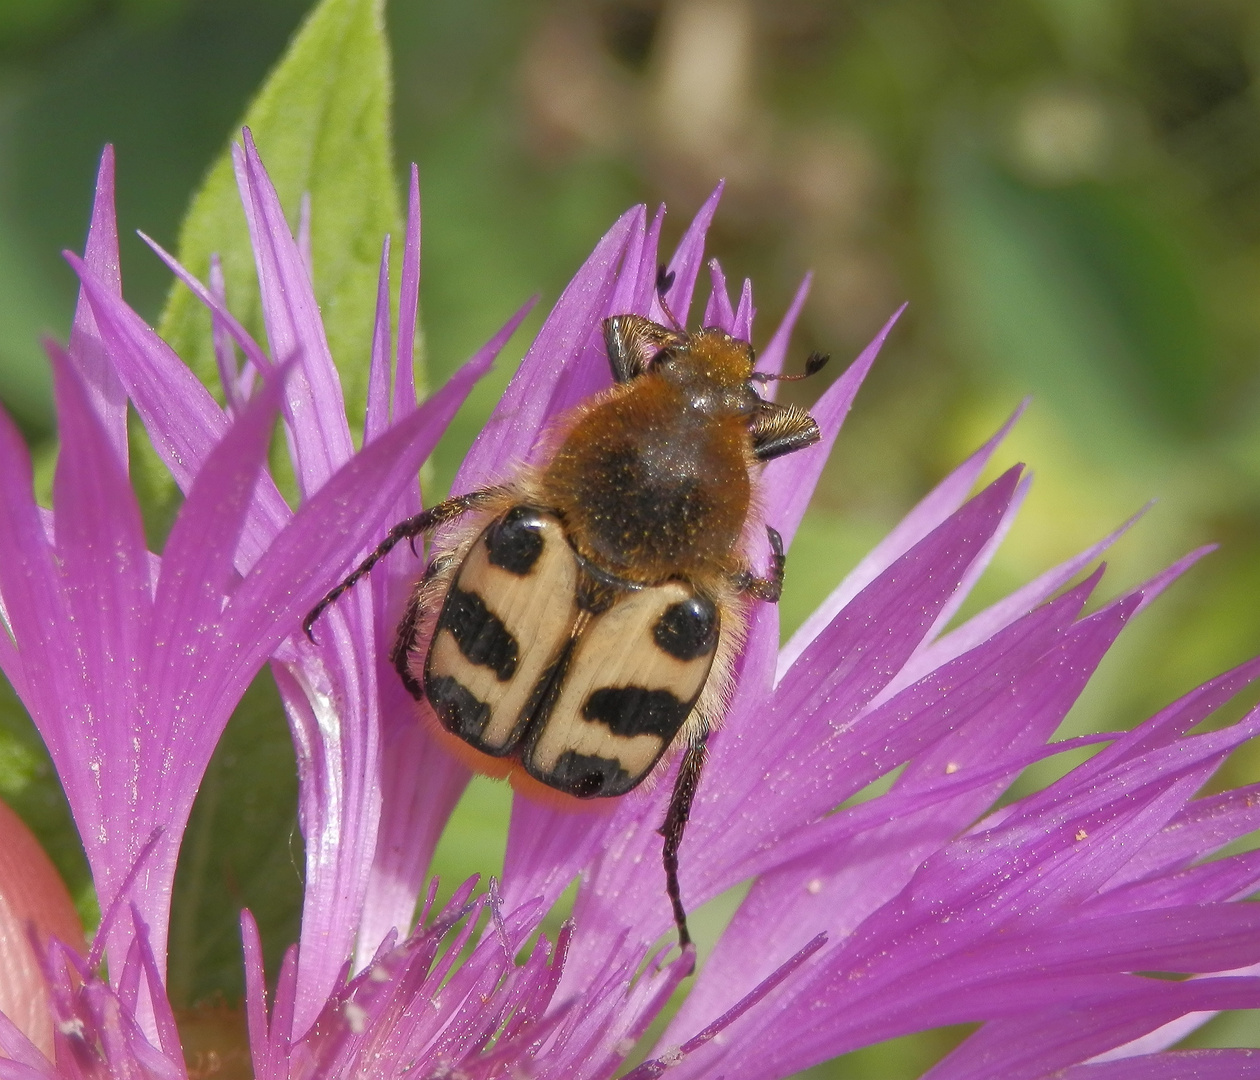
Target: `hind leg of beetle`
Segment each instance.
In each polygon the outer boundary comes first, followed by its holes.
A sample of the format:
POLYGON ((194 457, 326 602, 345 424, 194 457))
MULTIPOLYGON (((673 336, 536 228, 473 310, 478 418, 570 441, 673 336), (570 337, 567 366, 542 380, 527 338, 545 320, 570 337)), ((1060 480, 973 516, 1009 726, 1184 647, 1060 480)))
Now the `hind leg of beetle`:
POLYGON ((781 597, 786 559, 781 535, 772 526, 765 526, 772 552, 771 577, 763 578, 745 570, 733 576, 733 583, 738 591, 745 593, 765 602, 777 603, 781 597))
POLYGON ((685 949, 691 942, 678 877, 678 852, 687 824, 707 755, 706 745, 709 734, 706 730, 688 745, 677 775, 665 819, 658 831, 664 839, 663 856, 667 890, 678 932, 680 948, 685 949))
POLYGON ((414 699, 421 700, 423 693, 422 686, 411 673, 409 663, 409 656, 414 647, 420 615, 420 591, 417 587, 408 601, 407 607, 398 628, 396 640, 391 653, 390 659, 404 686, 414 699))
POLYGON ((307 637, 313 641, 312 627, 323 611, 363 577, 402 540, 413 540, 502 495, 504 488, 488 488, 451 498, 397 524, 352 573, 326 594, 304 618, 302 626, 307 637))

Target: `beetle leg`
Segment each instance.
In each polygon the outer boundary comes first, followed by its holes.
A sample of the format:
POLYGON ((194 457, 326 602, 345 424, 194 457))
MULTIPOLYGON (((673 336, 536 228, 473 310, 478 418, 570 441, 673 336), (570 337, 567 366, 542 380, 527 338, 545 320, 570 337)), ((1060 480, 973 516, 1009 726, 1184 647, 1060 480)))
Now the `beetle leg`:
POLYGON ((733 575, 733 583, 738 591, 746 593, 759 600, 774 603, 779 601, 782 591, 786 558, 781 535, 772 526, 765 526, 772 551, 772 562, 771 577, 762 578, 746 570, 733 575))
POLYGON ((302 626, 307 637, 313 641, 312 626, 325 609, 362 578, 401 541, 423 535, 505 493, 505 488, 496 487, 484 489, 448 499, 394 526, 378 545, 349 576, 327 593, 304 618, 302 626))
POLYGON ((420 614, 419 593, 417 588, 410 598, 397 631, 396 640, 390 655, 390 659, 405 688, 417 700, 422 700, 423 688, 411 673, 409 666, 409 654, 415 643, 420 614))
POLYGON ((657 831, 664 838, 663 857, 667 890, 678 932, 680 948, 685 949, 691 942, 686 920, 686 913, 682 902, 678 877, 678 853, 707 756, 706 745, 709 733, 706 729, 688 745, 677 775, 664 822, 657 831))
POLYGON ((686 337, 677 331, 662 327, 641 316, 626 314, 606 318, 601 326, 615 383, 623 383, 631 381, 650 369, 655 358, 663 352, 682 345, 686 337))
POLYGON ((754 416, 749 428, 753 441, 753 453, 757 460, 764 462, 809 446, 819 441, 821 433, 816 422, 808 412, 796 405, 782 405, 772 402, 764 402, 754 416))

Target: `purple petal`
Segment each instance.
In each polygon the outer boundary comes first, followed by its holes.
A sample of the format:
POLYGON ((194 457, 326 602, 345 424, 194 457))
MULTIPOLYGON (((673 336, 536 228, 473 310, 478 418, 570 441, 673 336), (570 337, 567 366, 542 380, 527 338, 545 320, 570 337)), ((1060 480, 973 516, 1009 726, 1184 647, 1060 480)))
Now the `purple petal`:
POLYGON ((1249 1049, 1208 1049, 1143 1055, 1104 1063, 1080 1065, 1058 1073, 1062 1080, 1252 1080, 1260 1077, 1260 1051, 1249 1049))
MULTIPOLYGON (((169 347, 126 304, 112 297, 72 253, 65 253, 86 291, 108 353, 157 451, 181 489, 187 492, 202 464, 228 428, 228 419, 209 393, 169 347)), ((269 478, 264 478, 257 488, 255 505, 248 520, 238 559, 238 569, 248 570, 276 533, 292 513, 269 478)))
POLYGON ((0 1066, 0 1080, 58 1080, 58 1076, 52 1065, 19 1028, 1 1012, 0 1014, 0 1066))
POLYGON ((479 489, 504 480, 522 460, 522 455, 533 446, 551 412, 550 404, 561 376, 587 344, 613 293, 618 265, 643 208, 635 208, 623 215, 605 235, 566 288, 535 339, 491 417, 474 442, 451 488, 456 493, 479 489))
POLYGON ((955 967, 954 979, 1007 980, 1024 973, 1032 977, 1043 970, 1067 974, 1105 974, 1135 970, 1186 973, 1216 972, 1235 966, 1260 962, 1260 915, 1256 905, 1227 903, 1181 906, 1072 919, 1070 934, 1065 934, 1063 925, 1046 926, 1028 934, 1012 933, 973 952, 955 967))
POLYGON ((252 1062, 260 1080, 265 1080, 269 1075, 266 1068, 269 1044, 269 1036, 266 1009, 262 943, 256 922, 248 909, 243 909, 240 918, 244 965, 245 987, 245 1009, 252 1062))
MULTIPOLYGON (((125 469, 128 459, 126 420, 126 395, 105 354, 95 322, 93 310, 86 297, 80 292, 72 325, 68 351, 85 383, 92 407, 105 429, 112 451, 125 469)), ((97 279, 114 297, 121 298, 121 275, 114 201, 114 149, 108 143, 102 153, 98 174, 90 226, 83 260, 97 279)))
POLYGON ((265 1068, 259 1070, 260 1076, 267 1076, 282 1080, 289 1075, 287 1064, 294 1036, 294 1012, 296 1005, 296 997, 298 958, 296 947, 290 946, 284 955, 275 991, 269 1034, 269 1043, 265 1068))
POLYGON ((970 619, 957 629, 930 643, 910 661, 894 683, 899 686, 940 665, 997 632, 1050 596, 1124 535, 1146 513, 1144 508, 1110 534, 1087 549, 1058 565, 970 619))
POLYGON ((159 964, 152 947, 149 928, 143 921, 138 909, 132 905, 132 917, 140 962, 136 967, 142 970, 154 1015, 161 1052, 172 1062, 182 1059, 182 1049, 174 1015, 166 996, 164 982, 164 963, 159 964))
MULTIPOLYGON (((212 339, 221 384, 229 412, 239 413, 249 395, 244 387, 236 355, 236 348, 230 331, 224 319, 212 309, 212 339)), ((219 307, 226 308, 226 284, 220 259, 217 253, 211 255, 209 270, 210 294, 219 307)), ((251 365, 251 376, 255 369, 251 365)))
MULTIPOLYGON (((141 696, 141 682, 147 661, 151 608, 149 561, 139 510, 121 462, 111 452, 111 439, 69 357, 56 347, 50 347, 62 440, 54 483, 54 505, 57 522, 56 545, 71 623, 85 677, 89 713, 95 717, 136 716, 141 696)), ((119 769, 129 772, 133 762, 129 749, 117 745, 119 769)))
MULTIPOLYGON (((159 244, 141 231, 139 236, 159 258, 211 313, 214 324, 242 349, 249 362, 246 369, 260 372, 273 368, 270 358, 228 309, 223 289, 214 285, 208 289, 159 244)), ((215 256, 212 262, 212 280, 214 265, 219 262, 215 256)))
MULTIPOLYGON (((74 666, 83 677, 78 704, 88 725, 83 733, 97 743, 91 761, 108 760, 119 783, 104 785, 88 804, 78 802, 76 814, 98 887, 106 896, 122 869, 114 861, 121 852, 98 846, 95 838, 105 832, 117 842, 128 835, 136 807, 126 795, 142 771, 127 720, 143 714, 145 702, 144 674, 149 661, 152 610, 148 558, 138 506, 120 461, 113 453, 109 437, 67 355, 51 348, 62 442, 54 484, 54 506, 58 521, 57 552, 68 621, 59 630, 70 637, 77 653, 74 666)), ((86 757, 76 761, 81 776, 90 763, 86 757)), ((62 782, 74 786, 69 776, 62 782)))
POLYGON ((761 982, 754 990, 719 1018, 669 1054, 669 1060, 655 1059, 647 1061, 626 1075, 626 1080, 650 1080, 661 1075, 685 1056, 714 1040, 724 1029, 757 1004, 787 978, 825 943, 825 935, 820 934, 812 939, 769 977, 761 982))
MULTIPOLYGON (((1125 1042, 1166 1021, 1199 1008, 1254 1008, 1260 999, 1260 980, 1214 979, 1175 984, 1152 984, 1147 980, 1134 980, 1141 985, 1113 1001, 1095 1001, 1082 1008, 1056 1010, 986 1025, 928 1073, 929 1080, 989 1080, 994 1076, 1039 1079, 1125 1042)), ((1095 1066, 1080 1066, 1073 1080, 1083 1080, 1095 1066)))
POLYGON ((399 419, 415 408, 416 396, 414 365, 414 352, 421 260, 421 219, 418 170, 413 162, 410 172, 408 192, 408 208, 399 307, 397 363, 394 393, 394 418, 399 419))
MULTIPOLYGON (((863 589, 890 565, 956 511, 967 497, 994 453, 1027 406, 1025 401, 991 438, 936 486, 858 565, 806 620, 781 651, 779 673, 785 672, 823 628, 863 589)), ((1029 597, 1026 605, 1021 601, 1016 607, 1016 614, 1023 614, 1055 590, 1055 585, 1036 598, 1029 597)))
POLYGON ((1135 610, 1140 612, 1147 607, 1170 585, 1207 555, 1217 550, 1218 544, 1208 544, 1193 550, 1147 581, 1135 591, 1140 598, 1140 603, 1135 610))
POLYGON ((301 196, 299 204, 299 219, 296 243, 303 266, 306 270, 308 278, 313 282, 314 277, 311 226, 312 222, 310 191, 304 191, 301 196))
MULTIPOLYGON (((928 746, 913 758, 897 784, 897 792, 934 785, 940 776, 1001 761, 1008 754, 1018 757, 1028 748, 1043 745, 1057 729, 1110 647, 1131 618, 1134 602, 1121 599, 1073 625, 1025 670, 1007 668, 990 686, 998 696, 988 698, 987 706, 938 743, 928 746), (1001 693, 1019 694, 1020 709, 1000 701, 1001 693)), ((1075 608, 1091 593, 1098 574, 1060 598, 1067 611, 1075 608)), ((1053 611, 1060 602, 1056 601, 1039 610, 1053 611)), ((942 703, 949 701, 949 694, 942 694, 942 703)), ((868 727, 877 727, 872 715, 868 727)))
POLYGON ((860 386, 905 306, 892 317, 843 375, 832 384, 811 410, 822 432, 822 439, 812 446, 793 454, 783 456, 768 463, 762 474, 759 488, 762 493, 765 520, 781 532, 786 544, 790 544, 845 418, 860 386))
POLYGON ((1165 831, 1151 841, 1140 854, 1136 855, 1112 884, 1114 887, 1152 875, 1181 869, 1197 858, 1210 854, 1232 841, 1260 827, 1260 785, 1252 785, 1197 800, 1170 822, 1165 831))
MULTIPOLYGON (((222 667, 218 620, 224 573, 215 574, 214 566, 230 568, 231 547, 205 541, 208 535, 232 544, 234 516, 238 522, 244 510, 225 497, 202 522, 191 553, 181 535, 187 534, 189 508, 219 496, 220 473, 244 454, 241 445, 251 425, 251 407, 216 450, 172 532, 153 604, 151 631, 147 614, 134 628, 126 625, 139 614, 125 608, 106 621, 144 635, 135 641, 136 661, 144 665, 132 682, 121 675, 125 668, 99 676, 108 696, 102 715, 113 723, 86 723, 81 729, 94 740, 92 757, 82 756, 72 764, 77 775, 98 776, 91 762, 109 761, 109 775, 100 778, 103 818, 83 817, 82 807, 76 813, 100 897, 115 906, 126 897, 134 901, 150 931, 154 955, 165 958, 168 915, 177 846, 198 784, 219 733, 256 667, 227 684, 215 679, 222 667), (208 580, 188 580, 183 574, 205 571, 208 580), (207 695, 199 679, 208 679, 216 696, 207 695), (142 854, 137 850, 142 838, 153 833, 142 854), (120 880, 134 874, 134 884, 120 880)), ((132 928, 126 921, 105 919, 114 969, 132 943, 132 928)), ((273 392, 270 403, 260 395, 263 411, 271 407, 247 469, 256 475, 261 466, 278 394, 273 392)), ((133 591, 148 595, 146 582, 133 582, 133 591)))
POLYGON ((772 711, 774 717, 795 718, 795 729, 756 750, 756 762, 769 765, 787 742, 802 743, 805 737, 803 718, 822 716, 829 733, 841 730, 854 713, 888 683, 928 631, 970 565, 1000 523, 1020 478, 1018 467, 1007 472, 891 566, 846 607, 823 633, 819 634, 779 683, 772 711), (878 642, 872 640, 878 627, 878 642))
MULTIPOLYGON (((1091 1059, 1092 1063, 1124 1059, 1167 1049, 1177 1044, 1218 1014, 1214 1011, 1188 1012, 1134 1039, 1113 1048, 1091 1059)), ((1220 974, 1233 975, 1237 974, 1256 975, 1258 966, 1220 974)))
MULTIPOLYGON (((628 262, 629 279, 636 282, 633 302, 626 310, 652 318, 656 296, 656 283, 659 260, 659 241, 665 213, 665 205, 661 203, 647 228, 637 269, 634 273, 634 264, 628 262)), ((655 307, 659 314, 659 304, 655 307)))
POLYGON ((390 240, 388 234, 383 241, 379 272, 364 427, 364 442, 369 442, 390 424, 390 367, 392 350, 390 323, 389 264, 390 240))
POLYGON ((306 874, 293 1030, 304 1034, 316 1020, 326 1000, 344 977, 343 967, 351 954, 380 816, 379 708, 371 656, 375 637, 363 631, 370 626, 370 596, 363 589, 330 616, 322 634, 333 642, 322 649, 327 664, 307 662, 287 668, 273 661, 272 668, 298 747, 300 818, 305 844, 306 874))
POLYGON ((729 333, 733 332, 735 317, 728 293, 726 279, 718 260, 714 258, 709 261, 709 265, 712 287, 703 318, 702 326, 719 328, 729 333))
MULTIPOLYGON (((1260 876, 1260 854, 1252 851, 1182 870, 1149 876, 1139 881, 1117 887, 1110 886, 1097 898, 1089 901, 1090 913, 1137 911, 1191 904, 1220 903, 1244 898, 1252 893, 1260 876)), ((1170 824, 1165 830, 1170 830, 1176 826, 1170 824)))
MULTIPOLYGON (((647 261, 652 269, 652 283, 654 288, 655 276, 655 246, 659 236, 649 236, 644 209, 644 214, 636 215, 635 224, 626 247, 622 266, 608 306, 607 315, 628 313, 647 314, 647 306, 650 302, 651 292, 641 301, 642 287, 642 268, 647 261)), ((659 215, 655 225, 659 235, 659 215)))
POLYGON ((777 839, 761 846, 758 860, 741 864, 739 873, 750 874, 782 864, 782 873, 765 875, 750 894, 702 974, 678 1021, 691 1023, 728 1005, 740 991, 799 945, 801 926, 823 927, 838 941, 905 886, 926 857, 967 828, 1029 760, 1043 753, 1042 741, 1058 724, 1119 628, 1097 616, 1063 636, 1064 626, 1088 596, 1089 584, 1035 612, 969 657, 963 657, 868 715, 848 733, 847 752, 829 798, 838 801, 925 747, 913 760, 922 778, 918 784, 902 783, 882 797, 819 820, 814 851, 777 839), (958 777, 958 793, 945 802, 917 796, 958 777), (871 821, 866 835, 846 836, 846 822, 871 821), (978 790, 968 779, 974 774, 991 775, 990 764, 1000 775, 978 790), (1035 710, 1011 710, 1011 699, 1039 703, 1035 710), (991 753, 994 746, 1007 748, 1005 768, 991 753), (944 743, 939 738, 942 729, 956 734, 944 743), (1071 685, 1059 684, 1071 672, 1071 685))
POLYGON ((597 806, 568 810, 537 803, 524 796, 516 795, 513 800, 511 819, 505 856, 504 877, 505 898, 509 905, 521 904, 529 897, 541 897, 546 904, 554 903, 584 865, 590 862, 604 841, 613 820, 614 806, 597 806))
MULTIPOLYGON (((550 419, 560 418, 612 385, 611 370, 602 333, 602 318, 614 314, 621 297, 632 294, 636 286, 634 279, 637 253, 645 241, 646 215, 643 205, 632 209, 632 226, 610 295, 589 333, 583 346, 575 355, 571 364, 560 373, 548 409, 550 419)), ((537 458, 542 448, 536 447, 533 457, 537 458)))
POLYGON ((359 925, 356 949, 356 966, 361 966, 392 928, 404 933, 412 919, 421 882, 443 830, 470 778, 469 772, 436 744, 417 716, 415 703, 402 687, 394 671, 378 671, 377 682, 382 697, 381 714, 398 718, 383 731, 380 781, 382 812, 359 925))
MULTIPOLYGON (((247 670, 270 654, 370 538, 382 531, 401 491, 409 484, 470 386, 490 362, 485 354, 465 367, 440 392, 352 458, 302 507, 236 590, 223 616, 228 632, 243 644, 233 662, 247 670)), ((339 691, 328 700, 339 700, 345 709, 341 737, 325 749, 318 739, 311 740, 312 758, 304 775, 342 776, 344 799, 307 804, 304 823, 314 865, 308 868, 308 894, 303 923, 304 940, 320 926, 328 930, 304 951, 298 984, 297 1027, 304 1032, 330 991, 341 965, 348 956, 376 844, 376 813, 362 801, 377 799, 376 697, 372 662, 360 659, 352 668, 342 664, 339 691)), ((326 731, 326 718, 315 718, 291 679, 281 677, 292 721, 310 726, 312 735, 326 731)), ((316 631, 332 635, 342 651, 361 647, 371 654, 370 639, 362 628, 350 641, 340 626, 340 613, 333 611, 316 631)), ((345 598, 353 605, 366 605, 369 593, 345 598)), ((365 608, 358 608, 360 628, 369 625, 365 608)))
MULTIPOLYGON (((706 235, 715 215, 726 181, 721 181, 702 205, 685 232, 667 268, 667 273, 674 275, 672 283, 665 295, 666 303, 681 325, 687 327, 695 284, 703 258, 706 235)), ((661 309, 659 301, 654 300, 650 318, 667 325, 671 321, 661 309)))
MULTIPOLYGON (((195 716, 177 713, 171 719, 174 735, 186 748, 165 777, 167 796, 180 832, 197 782, 230 710, 269 650, 292 630, 284 609, 266 611, 250 627, 257 639, 246 641, 235 639, 231 630, 240 610, 234 603, 224 611, 224 638, 230 647, 215 649, 216 622, 229 581, 233 577, 232 548, 204 544, 205 535, 231 540, 243 525, 269 441, 272 422, 283 388, 273 380, 251 403, 200 472, 168 542, 158 594, 158 639, 166 645, 170 664, 156 667, 151 680, 159 702, 199 701, 201 708, 195 716), (189 657, 199 658, 191 667, 189 657)), ((353 775, 348 768, 344 788, 354 791, 353 775)), ((345 694, 348 708, 354 695, 345 694)))
POLYGON ((1076 770, 1078 782, 1085 783, 1095 774, 1101 774, 1121 761, 1150 750, 1163 747, 1178 736, 1187 732, 1229 701, 1243 689, 1260 677, 1260 658, 1241 665, 1201 685, 1120 738, 1116 743, 1076 770))
POLYGON ((634 207, 634 226, 631 230, 610 297, 586 340, 586 344, 570 366, 559 376, 549 409, 553 417, 562 417, 596 394, 610 387, 612 383, 612 371, 604 341, 602 322, 606 316, 617 314, 615 306, 622 296, 633 294, 636 288, 635 267, 639 261, 638 253, 643 247, 646 236, 646 207, 634 207))
MULTIPOLYGON (((230 709, 263 659, 238 667, 236 662, 241 650, 227 633, 228 649, 223 649, 218 621, 234 570, 232 556, 263 468, 282 389, 277 379, 267 382, 204 463, 173 526, 166 545, 154 605, 154 634, 156 642, 148 689, 159 715, 167 715, 186 750, 170 775, 177 775, 187 766, 194 770, 193 791, 230 709), (197 702, 196 716, 179 715, 180 703, 197 702), (216 543, 206 543, 206 537, 216 537, 216 543)), ((192 791, 184 791, 185 797, 190 805, 192 791)))
MULTIPOLYGON (((682 858, 682 889, 692 907, 739 879, 735 869, 749 853, 774 840, 788 822, 800 823, 831 810, 839 797, 831 786, 831 774, 844 755, 846 716, 857 712, 887 681, 914 648, 974 556, 997 525, 1018 479, 1012 470, 886 573, 889 580, 874 583, 802 660, 798 682, 786 678, 769 710, 762 696, 755 718, 742 712, 738 698, 728 712, 728 726, 710 741, 713 753, 693 812, 682 858), (872 642, 871 626, 882 627, 872 642)), ((657 873, 643 873, 643 865, 658 865, 661 841, 654 833, 669 795, 668 777, 657 791, 627 804, 615 820, 617 842, 608 844, 578 901, 579 949, 567 978, 580 979, 590 931, 607 945, 620 929, 633 927, 631 950, 653 939, 668 924, 668 910, 657 873)))
MULTIPOLYGON (((965 602, 974 586, 989 565, 1001 544, 1005 539, 1029 491, 1032 481, 1032 475, 1024 473, 998 526, 968 568, 954 593, 944 605, 927 637, 928 641, 935 640, 965 602)), ((926 641, 919 651, 924 651, 929 647, 926 641)))
POLYGON ((234 165, 251 237, 271 355, 278 363, 296 359, 298 367, 286 380, 287 432, 301 489, 307 496, 320 488, 336 468, 350 457, 353 451, 338 378, 327 343, 307 268, 288 228, 279 201, 257 153, 250 131, 244 130, 244 150, 233 147, 234 165))
POLYGON ((732 333, 734 337, 747 341, 752 341, 752 325, 756 312, 752 302, 752 285, 750 279, 745 278, 741 291, 738 307, 734 314, 732 333))
MULTIPOLYGON (((1165 751, 1160 759, 1131 767, 1113 781, 1103 783, 1096 777, 1088 780, 1088 786, 1082 791, 1080 777, 1071 775, 1050 791, 1059 792, 1064 810, 1071 808, 1071 816, 1054 825, 1043 818, 1047 812, 1053 812, 1053 799, 1044 801, 1036 797, 1029 801, 1025 815, 1040 805, 1042 818, 1020 824, 1015 818, 1008 818, 1002 829, 1011 835, 1025 837, 1023 848, 1015 861, 1024 868, 1023 878, 1033 882, 1042 882, 1055 898, 1056 906, 1071 905, 1073 895, 1079 896, 1079 888, 1094 889, 1111 873, 1106 860, 1097 860, 1094 851, 1107 857, 1112 864, 1129 856, 1131 844, 1141 842, 1138 822, 1142 813, 1150 820, 1140 827, 1148 830, 1167 819, 1168 807, 1177 805, 1203 782, 1203 767, 1209 767, 1249 734, 1246 730, 1215 736, 1215 743, 1187 740, 1184 745, 1165 751), (1032 875, 1029 860, 1059 859, 1051 848, 1065 843, 1069 861, 1059 860, 1063 867, 1071 870, 1071 877, 1047 877, 1045 869, 1032 875), (1140 802, 1137 798, 1142 789, 1136 785, 1145 771, 1156 784, 1140 802), (1096 864, 1087 876, 1083 876, 1082 852, 1093 858, 1096 864), (1115 836, 1118 846, 1109 847, 1105 841, 1108 831, 1115 836), (1079 837, 1089 836, 1089 845, 1082 849, 1079 837), (1174 769, 1173 780, 1157 781, 1174 769), (1032 856, 1036 846, 1043 849, 1041 854, 1032 856), (1143 806, 1162 816, 1152 817, 1143 806)), ((858 1023, 863 1019, 846 999, 850 988, 860 989, 863 983, 843 982, 866 963, 848 947, 833 961, 839 981, 830 989, 818 988, 816 1000, 826 1000, 849 1020, 858 1023)), ((941 888, 965 887, 966 874, 956 862, 941 865, 932 903, 934 932, 938 940, 944 930, 957 936, 960 928, 965 929, 968 919, 945 920, 941 888)), ((881 963, 895 962, 890 958, 899 953, 906 963, 916 956, 912 937, 903 925, 878 936, 879 944, 872 937, 866 956, 883 956, 881 963), (892 940, 897 942, 896 948, 889 948, 892 940)), ((951 901, 948 907, 958 912, 981 910, 973 899, 966 901, 951 901)), ((1002 883, 1007 876, 998 868, 1012 864, 1006 858, 994 862, 995 882, 1002 883)), ((985 933, 992 933, 992 913, 972 925, 985 933)), ((897 918, 896 912, 908 910, 906 900, 902 899, 881 918, 897 918)), ((789 925, 799 925, 798 921, 780 910, 779 915, 789 925)), ((962 969, 955 963, 950 969, 952 978, 957 978, 962 969)), ((892 998, 890 985, 884 992, 883 1006, 892 998)), ((736 1049, 749 1043, 735 1038, 730 1044, 736 1049)), ((907 990, 898 990, 898 1000, 907 1000, 907 990)), ((1032 897, 1019 901, 1026 910, 1039 910, 1027 907, 1032 897)), ((1042 955, 1036 951, 1020 950, 1019 955, 1042 955)), ((1071 933, 1060 930, 1064 940, 1071 941, 1071 933)), ((915 975, 916 985, 924 985, 922 975, 915 975)), ((932 1023, 952 1022, 937 1016, 932 1023)), ((993 904, 986 904, 983 910, 993 912, 993 904)), ((986 849, 976 847, 976 858, 986 849)), ((766 1045, 764 1031, 759 1045, 766 1045)), ((820 1017, 815 1004, 815 1022, 820 1017)), ((981 964, 979 970, 986 971, 988 966, 981 964)), ((924 874, 917 875, 925 883, 924 874)))

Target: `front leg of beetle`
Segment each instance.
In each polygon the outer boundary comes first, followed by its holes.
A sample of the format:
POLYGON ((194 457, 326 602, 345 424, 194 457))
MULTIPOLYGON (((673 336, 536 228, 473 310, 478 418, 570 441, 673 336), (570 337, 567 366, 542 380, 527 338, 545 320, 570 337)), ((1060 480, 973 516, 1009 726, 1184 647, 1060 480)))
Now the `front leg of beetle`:
POLYGON ((413 540, 503 495, 506 489, 497 487, 484 489, 448 499, 394 526, 378 545, 349 576, 327 593, 305 617, 302 626, 307 637, 314 642, 312 627, 323 611, 363 577, 402 540, 413 540))
POLYGON ((765 526, 772 551, 771 577, 763 578, 745 570, 733 576, 733 583, 737 590, 764 602, 777 603, 781 597, 786 559, 781 535, 772 526, 765 526))
POLYGON ((706 730, 692 741, 688 746, 678 772, 664 822, 657 831, 664 838, 663 863, 666 875, 667 890, 679 936, 680 948, 685 949, 691 942, 678 879, 678 853, 707 756, 706 744, 710 733, 706 730))

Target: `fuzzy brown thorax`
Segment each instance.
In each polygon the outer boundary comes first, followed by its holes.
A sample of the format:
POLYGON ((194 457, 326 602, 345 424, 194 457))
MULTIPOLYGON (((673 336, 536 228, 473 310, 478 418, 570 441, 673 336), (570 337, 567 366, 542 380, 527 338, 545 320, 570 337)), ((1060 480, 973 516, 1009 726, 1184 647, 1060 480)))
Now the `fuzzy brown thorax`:
POLYGON ((654 583, 678 577, 691 579, 703 590, 707 579, 729 576, 740 564, 736 549, 751 503, 750 467, 754 462, 748 423, 760 400, 748 381, 753 365, 749 344, 709 328, 689 337, 686 346, 665 351, 643 375, 608 392, 583 408, 541 478, 543 499, 561 514, 577 552, 613 574, 638 583, 654 583))

